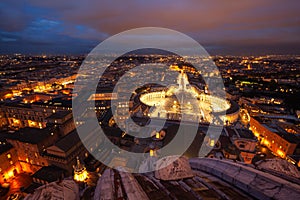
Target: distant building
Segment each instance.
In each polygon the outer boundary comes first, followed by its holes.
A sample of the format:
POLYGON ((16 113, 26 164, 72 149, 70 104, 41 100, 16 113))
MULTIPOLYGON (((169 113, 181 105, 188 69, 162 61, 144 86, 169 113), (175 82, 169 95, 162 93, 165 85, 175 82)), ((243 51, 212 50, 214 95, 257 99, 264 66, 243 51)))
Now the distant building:
POLYGON ((20 163, 23 171, 28 172, 34 172, 44 166, 48 166, 48 160, 43 157, 43 154, 47 147, 53 144, 58 138, 58 134, 56 129, 52 128, 39 129, 35 128, 24 128, 14 132, 1 133, 1 137, 6 138, 8 142, 14 146, 17 152, 18 160, 20 163))
MULTIPOLYGON (((36 103, 31 104, 21 103, 7 103, 2 106, 2 111, 7 121, 8 125, 11 129, 17 129, 26 127, 41 128, 41 129, 46 127, 46 118, 53 114, 57 112, 66 110, 70 110, 71 105, 64 105, 70 103, 63 100, 59 100, 59 102, 57 102, 58 100, 53 101, 45 103, 38 102, 36 103)), ((0 113, 1 115, 1 110, 0 113)))
POLYGON ((125 128, 126 126, 126 121, 130 116, 129 109, 132 105, 132 103, 131 101, 129 102, 125 100, 124 101, 118 102, 118 103, 116 106, 115 104, 116 108, 114 115, 114 121, 117 122, 118 126, 121 128, 125 128))
POLYGON ((226 127, 225 130, 228 135, 237 148, 239 149, 240 153, 241 160, 245 162, 246 163, 251 164, 252 160, 254 157, 256 153, 256 150, 255 150, 257 142, 258 142, 256 138, 252 132, 246 129, 234 129, 226 127))
POLYGON ((31 103, 39 101, 43 101, 43 102, 51 100, 56 97, 54 96, 56 95, 53 95, 45 93, 33 93, 35 94, 30 94, 25 96, 23 100, 24 103, 31 103))
POLYGON ((266 146, 274 153, 279 156, 285 159, 287 155, 291 155, 295 153, 296 148, 299 143, 299 141, 297 137, 291 133, 287 132, 275 123, 269 122, 264 123, 263 119, 262 119, 258 117, 251 117, 250 122, 250 127, 253 132, 258 139, 259 139, 260 143, 266 146))
POLYGON ((4 110, 3 105, 0 105, 0 128, 7 126, 7 117, 6 119, 5 114, 4 110))
POLYGON ((1 140, 0 143, 0 183, 6 182, 7 181, 11 178, 12 178, 17 174, 23 171, 18 160, 18 157, 16 149, 9 143, 1 140))
POLYGON ((99 93, 93 94, 89 97, 88 101, 108 101, 117 99, 117 93, 109 92, 103 92, 99 93))
POLYGON ((218 138, 220 139, 215 143, 213 148, 211 152, 207 155, 207 157, 212 158, 224 159, 237 160, 241 160, 240 153, 241 153, 240 151, 231 140, 231 138, 227 136, 222 135, 218 138))
POLYGON ((45 118, 55 112, 55 110, 51 109, 45 109, 35 105, 26 104, 18 103, 12 103, 10 104, 6 104, 3 109, 8 122, 9 127, 18 129, 19 128, 29 127, 40 128, 45 128, 46 126, 45 118))
POLYGON ((34 183, 44 185, 53 182, 61 180, 64 178, 65 171, 62 169, 56 166, 44 166, 32 175, 33 181, 34 183))
POLYGON ((72 175, 73 167, 76 163, 76 157, 83 158, 86 152, 86 151, 78 135, 76 130, 73 130, 73 131, 60 139, 52 145, 47 148, 46 149, 44 153, 44 158, 48 160, 49 164, 51 164, 59 167, 66 170, 66 175, 72 175))
POLYGON ((69 133, 76 128, 73 120, 73 116, 71 111, 59 111, 55 113, 46 118, 47 126, 53 126, 57 128, 61 136, 67 135, 69 133))

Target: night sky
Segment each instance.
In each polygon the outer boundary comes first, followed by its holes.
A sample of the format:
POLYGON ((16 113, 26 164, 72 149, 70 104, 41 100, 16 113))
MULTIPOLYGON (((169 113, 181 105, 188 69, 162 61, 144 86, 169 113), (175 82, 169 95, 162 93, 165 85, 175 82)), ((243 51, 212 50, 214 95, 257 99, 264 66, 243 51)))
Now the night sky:
POLYGON ((300 0, 294 0, 174 0, 57 0, 0 0, 0 54, 22 53, 29 54, 86 54, 100 42, 110 36, 128 29, 149 26, 170 28, 184 33, 192 37, 205 47, 210 54, 228 54, 241 55, 264 54, 300 54, 300 0))

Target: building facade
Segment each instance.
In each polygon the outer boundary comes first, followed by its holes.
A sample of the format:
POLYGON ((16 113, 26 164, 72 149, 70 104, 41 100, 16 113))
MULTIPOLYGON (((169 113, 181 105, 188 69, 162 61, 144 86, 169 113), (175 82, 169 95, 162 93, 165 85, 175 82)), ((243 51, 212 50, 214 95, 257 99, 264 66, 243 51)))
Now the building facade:
POLYGON ((250 127, 253 132, 258 139, 260 143, 267 147, 274 153, 279 156, 285 159, 287 155, 292 155, 294 152, 297 146, 297 140, 294 135, 291 134, 287 132, 283 132, 283 131, 274 127, 272 129, 272 124, 266 124, 262 123, 257 119, 253 117, 251 117, 250 122, 250 127))
POLYGON ((4 135, 9 143, 16 149, 18 157, 22 170, 26 172, 34 172, 38 170, 44 166, 48 166, 48 160, 42 156, 48 146, 52 145, 58 138, 58 133, 56 129, 50 128, 41 129, 31 128, 24 128, 12 133, 8 133, 4 135))
POLYGON ((22 172, 22 169, 18 160, 17 150, 9 143, 5 142, 6 141, 1 141, 0 144, 0 183, 6 182, 7 181, 11 178, 12 178, 19 173, 22 172))

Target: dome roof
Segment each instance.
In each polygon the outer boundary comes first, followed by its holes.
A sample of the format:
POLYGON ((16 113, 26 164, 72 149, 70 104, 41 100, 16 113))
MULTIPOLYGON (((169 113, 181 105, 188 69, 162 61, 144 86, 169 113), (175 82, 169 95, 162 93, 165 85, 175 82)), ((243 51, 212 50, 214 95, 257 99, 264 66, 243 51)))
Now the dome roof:
MULTIPOLYGON (((242 163, 208 158, 198 158, 190 159, 188 164, 186 158, 175 159, 178 163, 173 164, 154 173, 138 174, 134 174, 116 171, 118 170, 107 169, 99 180, 95 192, 94 200, 107 199, 149 199, 153 200, 170 199, 261 199, 298 199, 300 195, 300 185, 283 179, 265 172, 260 171, 242 163), (192 176, 181 176, 180 171, 192 176), (180 173, 174 174, 177 170, 180 173), (175 165, 176 170, 173 170, 175 165)), ((173 160, 174 158, 170 157, 163 161, 173 160)))
POLYGON ((276 159, 276 158, 274 159, 266 159, 255 163, 258 169, 267 170, 269 170, 285 174, 299 179, 300 178, 300 174, 297 168, 297 167, 285 160, 281 159, 276 159))
POLYGON ((42 186, 36 189, 34 193, 26 196, 25 200, 37 200, 42 199, 53 200, 57 200, 62 199, 60 200, 66 199, 75 200, 79 200, 79 189, 77 184, 72 180, 64 180, 60 182, 53 182, 42 186))
POLYGON ((185 178, 189 178, 193 177, 193 173, 191 168, 187 157, 182 157, 178 158, 177 156, 168 156, 157 161, 156 166, 157 170, 155 172, 155 176, 157 179, 164 180, 179 180, 185 178), (171 163, 165 167, 161 167, 166 164, 164 163, 171 163))

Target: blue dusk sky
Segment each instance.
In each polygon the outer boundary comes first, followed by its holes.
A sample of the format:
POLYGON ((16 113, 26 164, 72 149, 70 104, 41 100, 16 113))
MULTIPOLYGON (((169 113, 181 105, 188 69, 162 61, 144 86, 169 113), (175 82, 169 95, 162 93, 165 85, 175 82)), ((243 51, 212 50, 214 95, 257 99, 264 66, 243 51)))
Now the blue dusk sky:
POLYGON ((129 29, 148 26, 170 28, 186 34, 194 39, 204 46, 209 53, 226 55, 227 54, 242 55, 265 54, 300 54, 300 0, 180 0, 80 0, 0 0, 0 54, 22 53, 27 54, 86 54, 102 41, 110 36, 129 29))

